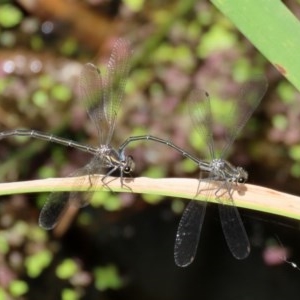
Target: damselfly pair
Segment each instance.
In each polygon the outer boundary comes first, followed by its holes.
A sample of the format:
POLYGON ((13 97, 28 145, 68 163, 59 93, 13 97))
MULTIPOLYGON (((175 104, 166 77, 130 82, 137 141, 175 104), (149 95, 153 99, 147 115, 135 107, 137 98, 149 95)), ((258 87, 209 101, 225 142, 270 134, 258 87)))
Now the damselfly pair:
MULTIPOLYGON (((93 64, 85 64, 80 77, 81 98, 89 116, 97 128, 99 139, 98 147, 87 146, 73 141, 36 131, 20 129, 0 133, 0 139, 15 136, 27 136, 60 144, 90 153, 94 156, 88 164, 70 175, 73 177, 103 173, 103 168, 109 168, 102 181, 116 170, 120 170, 120 180, 123 185, 123 174, 130 174, 134 168, 133 157, 125 155, 125 149, 129 143, 139 140, 149 140, 165 144, 195 162, 201 171, 209 175, 204 179, 208 182, 219 181, 218 190, 207 189, 206 198, 219 197, 219 193, 222 189, 222 198, 227 200, 219 204, 219 210, 222 227, 228 245, 234 257, 241 259, 247 257, 250 251, 250 246, 246 232, 237 209, 234 205, 232 197, 233 185, 245 183, 248 177, 247 171, 240 167, 235 167, 224 159, 231 145, 250 117, 266 91, 267 85, 265 78, 260 77, 245 86, 242 94, 232 105, 230 125, 228 125, 228 133, 225 138, 225 145, 222 149, 220 157, 216 158, 213 137, 213 122, 209 96, 205 91, 195 90, 191 95, 189 102, 190 113, 192 120, 208 147, 211 160, 206 161, 196 158, 181 148, 168 141, 152 136, 138 136, 129 138, 116 150, 110 145, 118 111, 122 100, 129 69, 129 61, 131 53, 129 45, 125 40, 119 39, 113 49, 107 68, 107 74, 103 77, 93 64)), ((194 259, 196 252, 206 209, 207 202, 191 201, 185 210, 181 219, 176 236, 174 256, 176 264, 183 267, 189 265, 194 259)), ((53 229, 71 202, 80 207, 87 205, 93 192, 79 192, 75 189, 71 192, 55 192, 51 193, 41 212, 39 220, 40 226, 46 229, 53 229)), ((77 182, 74 186, 79 187, 81 182, 77 182)))

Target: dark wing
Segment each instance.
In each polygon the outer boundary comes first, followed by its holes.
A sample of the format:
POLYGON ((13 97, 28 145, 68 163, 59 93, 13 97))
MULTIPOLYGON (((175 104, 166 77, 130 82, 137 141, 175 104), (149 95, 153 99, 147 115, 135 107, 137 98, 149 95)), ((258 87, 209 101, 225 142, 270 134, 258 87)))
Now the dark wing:
POLYGON ((218 205, 220 218, 223 232, 228 246, 233 256, 237 259, 244 259, 249 255, 250 251, 250 245, 247 234, 240 216, 238 210, 234 204, 231 194, 229 199, 229 205, 222 204, 224 203, 218 205))
POLYGON ((200 203, 199 201, 192 200, 185 209, 182 216, 178 227, 175 241, 174 254, 175 262, 177 266, 183 267, 187 266, 192 263, 195 257, 197 250, 201 231, 203 223, 206 210, 207 202, 200 203))
POLYGON ((54 228, 63 216, 67 209, 70 204, 72 204, 78 207, 82 207, 87 206, 89 202, 94 192, 95 191, 87 191, 81 192, 79 191, 82 185, 85 180, 89 180, 90 176, 94 174, 99 174, 102 169, 102 162, 99 157, 95 156, 88 164, 72 173, 67 177, 81 177, 77 179, 76 179, 72 188, 73 191, 69 192, 54 192, 50 194, 48 198, 41 211, 39 218, 39 225, 46 230, 50 230, 54 228), (82 177, 82 176, 89 175, 86 177, 82 177))
POLYGON ((43 207, 40 213, 39 218, 39 226, 46 230, 50 230, 54 228, 57 224, 66 211, 69 205, 69 197, 70 193, 68 192, 53 192, 55 193, 51 193, 49 197, 43 207))

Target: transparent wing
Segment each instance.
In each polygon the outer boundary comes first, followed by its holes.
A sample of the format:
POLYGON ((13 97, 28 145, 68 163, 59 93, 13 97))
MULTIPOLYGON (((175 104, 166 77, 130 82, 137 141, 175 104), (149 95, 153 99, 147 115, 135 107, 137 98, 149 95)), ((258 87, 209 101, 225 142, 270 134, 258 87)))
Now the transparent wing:
POLYGON ((189 112, 193 125, 200 135, 204 142, 207 146, 209 153, 206 158, 209 156, 214 159, 215 148, 214 150, 213 131, 212 124, 213 124, 211 107, 210 102, 209 94, 205 91, 200 89, 196 89, 192 91, 192 92, 189 98, 188 105, 189 112))
POLYGON ((124 91, 129 72, 131 51, 130 47, 129 42, 123 39, 119 39, 116 43, 113 48, 112 53, 107 66, 107 74, 104 81, 104 92, 105 104, 104 109, 105 113, 105 117, 109 126, 106 139, 104 144, 109 144, 111 140, 115 125, 116 118, 122 99, 123 99, 124 91))
MULTIPOLYGON (((78 207, 82 207, 87 206, 94 192, 92 191, 80 192, 75 190, 81 187, 83 183, 86 179, 83 177, 77 179, 74 183, 72 192, 54 192, 50 194, 48 198, 41 211, 39 218, 39 225, 46 230, 50 230, 54 228, 58 223, 61 218, 64 214, 70 204, 72 204, 78 207)), ((78 177, 87 175, 100 174, 102 167, 102 163, 99 157, 94 157, 88 164, 72 173, 67 177, 78 177)))
MULTIPOLYGON (((101 174, 105 175, 106 173, 105 168, 111 168, 111 165, 106 165, 100 156, 96 156, 92 158, 92 159, 89 163, 82 168, 81 168, 74 173, 73 173, 72 177, 80 177, 81 175, 81 178, 77 180, 76 181, 74 185, 73 191, 70 194, 70 202, 76 206, 81 207, 87 206, 90 202, 91 197, 93 196, 94 192, 92 189, 93 185, 91 179, 92 176, 101 174), (85 192, 75 191, 83 184, 86 179, 82 176, 86 176, 84 175, 88 175, 90 187, 90 190, 85 192)), ((97 181, 96 183, 93 179, 93 183, 97 185, 97 181)))
POLYGON ((175 262, 177 266, 183 267, 187 266, 192 263, 195 257, 197 250, 201 231, 203 223, 206 210, 207 202, 200 203, 199 201, 192 200, 185 209, 182 216, 178 227, 175 241, 174 254, 175 262))
POLYGON ((80 96, 90 118, 93 122, 98 132, 100 145, 104 144, 106 133, 109 127, 108 121, 105 116, 104 109, 105 102, 104 101, 104 93, 102 79, 99 69, 94 65, 90 63, 86 63, 83 68, 80 77, 80 96))
POLYGON ((85 64, 82 70, 80 78, 80 88, 81 98, 89 116, 97 128, 99 136, 99 145, 107 145, 109 144, 114 130, 116 117, 122 100, 129 70, 129 58, 131 53, 129 43, 123 39, 119 39, 114 46, 107 67, 107 73, 105 77, 102 77, 99 69, 94 64, 90 63, 85 64))
POLYGON ((218 206, 221 223, 224 235, 228 246, 233 256, 237 259, 244 259, 249 255, 250 251, 250 245, 247 234, 242 221, 239 213, 232 200, 232 198, 230 205, 219 204, 218 206))
POLYGON ((221 157, 224 158, 227 156, 228 151, 232 145, 232 144, 243 128, 255 110, 258 106, 266 92, 268 85, 266 78, 262 75, 258 75, 249 82, 245 84, 242 88, 239 96, 235 100, 231 102, 231 108, 229 113, 226 117, 226 122, 223 122, 225 127, 225 131, 226 133, 224 137, 225 140, 223 144, 223 148, 221 152, 221 157))

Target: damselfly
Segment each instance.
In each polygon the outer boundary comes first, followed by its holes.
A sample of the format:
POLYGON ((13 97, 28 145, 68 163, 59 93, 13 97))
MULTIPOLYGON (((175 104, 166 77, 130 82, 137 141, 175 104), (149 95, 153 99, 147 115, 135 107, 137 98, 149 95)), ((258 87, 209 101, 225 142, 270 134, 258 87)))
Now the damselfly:
MULTIPOLYGON (((119 39, 114 46, 107 67, 107 74, 103 77, 96 66, 90 63, 84 65, 80 78, 80 82, 81 100, 85 107, 90 118, 94 124, 97 130, 99 140, 99 144, 95 147, 78 143, 74 141, 52 135, 34 130, 18 129, 10 131, 5 131, 0 133, 0 139, 7 138, 13 136, 25 136, 56 143, 90 153, 93 157, 88 164, 69 175, 73 177, 103 173, 103 168, 108 168, 109 170, 102 180, 118 169, 120 172, 121 184, 123 184, 123 176, 133 171, 134 167, 134 163, 131 156, 126 156, 113 148, 110 145, 115 126, 117 114, 123 97, 126 82, 129 70, 129 60, 131 53, 130 46, 126 40, 119 39)), ((93 194, 91 185, 89 192, 80 192, 75 190, 79 186, 83 183, 80 178, 74 184, 74 191, 68 192, 52 192, 44 205, 40 214, 39 221, 40 226, 48 230, 54 228, 59 220, 62 216, 70 203, 82 207, 88 204, 90 198, 93 194)))
MULTIPOLYGON (((250 244, 245 229, 238 211, 234 204, 232 196, 234 185, 244 184, 248 178, 248 173, 241 167, 235 167, 225 159, 232 144, 260 102, 266 91, 267 87, 267 80, 263 77, 259 76, 244 86, 241 95, 232 102, 228 115, 221 119, 227 122, 222 122, 222 126, 226 129, 218 148, 221 151, 216 151, 216 144, 214 140, 214 124, 211 103, 208 93, 202 90, 194 90, 189 99, 189 111, 193 124, 200 134, 208 148, 210 159, 206 161, 195 157, 171 142, 150 135, 130 137, 118 148, 121 154, 130 142, 141 140, 150 140, 164 144, 174 149, 197 164, 200 170, 200 181, 205 180, 209 188, 204 190, 206 201, 214 197, 219 201, 219 213, 222 227, 228 247, 235 258, 240 259, 246 258, 250 252, 250 244), (217 182, 217 189, 213 188, 212 182, 217 182)), ((183 267, 187 266, 194 260, 196 253, 206 210, 207 202, 201 202, 192 200, 188 205, 184 211, 177 230, 174 251, 175 262, 178 266, 183 267)), ((199 183, 197 194, 201 192, 199 183)), ((223 111, 222 105, 219 110, 223 111)))

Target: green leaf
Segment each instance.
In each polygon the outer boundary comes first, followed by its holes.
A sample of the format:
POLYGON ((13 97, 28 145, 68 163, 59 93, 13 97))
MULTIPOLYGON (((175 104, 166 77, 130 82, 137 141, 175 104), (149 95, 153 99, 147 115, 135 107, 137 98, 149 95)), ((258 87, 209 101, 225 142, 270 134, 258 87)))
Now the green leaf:
POLYGON ((19 280, 15 280, 11 282, 9 286, 9 290, 12 296, 17 297, 21 296, 28 292, 29 288, 26 282, 19 280))
MULTIPOLYGON (((4 255, 7 253, 8 253, 8 252, 10 248, 9 244, 6 239, 0 231, 0 253, 4 255)), ((0 298, 1 300, 1 296, 0 298)))
POLYGON ((109 265, 106 267, 99 267, 94 270, 95 284, 96 289, 103 291, 109 289, 119 289, 123 284, 117 269, 114 265, 109 265))
POLYGON ((10 81, 7 77, 3 77, 5 78, 0 78, 0 93, 2 94, 5 90, 5 89, 9 87, 10 81))
POLYGON ((16 36, 13 32, 7 31, 5 31, 1 33, 0 38, 0 43, 5 47, 11 47, 15 46, 16 42, 16 36))
POLYGON ((272 122, 274 127, 280 130, 284 130, 287 129, 288 123, 287 117, 284 115, 278 114, 272 117, 272 122))
POLYGON ((77 222, 82 226, 87 226, 91 224, 92 223, 92 219, 90 214, 85 212, 84 210, 81 210, 79 215, 77 219, 77 222))
POLYGON ((293 164, 290 171, 291 171, 291 175, 297 178, 299 178, 300 176, 300 164, 298 163, 294 163, 296 164, 293 164))
POLYGON ((33 35, 30 40, 30 42, 32 49, 37 51, 42 49, 44 45, 44 43, 41 37, 36 35, 33 35))
POLYGON ((80 295, 75 290, 69 289, 63 289, 62 294, 62 298, 60 299, 65 300, 75 300, 80 299, 80 295))
POLYGON ((53 257, 51 252, 48 250, 44 250, 34 254, 26 257, 25 262, 25 266, 27 270, 27 274, 32 278, 34 278, 38 277, 45 268, 49 266, 51 262, 53 257))
POLYGON ((300 66, 300 58, 299 54, 300 44, 300 25, 299 21, 285 5, 282 1, 266 0, 211 0, 212 3, 230 20, 277 69, 283 75, 300 91, 300 78, 299 74, 300 66))
POLYGON ((35 105, 41 108, 45 108, 47 106, 49 97, 48 98, 48 94, 45 91, 41 90, 37 90, 37 91, 33 93, 32 100, 35 105))
POLYGON ((168 44, 166 43, 162 43, 152 54, 154 60, 160 62, 164 62, 169 61, 171 57, 172 51, 173 48, 168 44))
POLYGON ((114 211, 119 210, 122 206, 121 198, 117 195, 110 195, 112 196, 105 198, 107 199, 103 204, 104 208, 108 211, 114 211))
POLYGON ((46 242, 48 239, 48 235, 46 231, 40 227, 38 226, 30 226, 28 231, 27 234, 27 238, 32 241, 39 242, 46 242))
POLYGON ((144 200, 146 202, 151 204, 155 204, 159 202, 164 199, 164 197, 160 195, 154 194, 143 194, 142 197, 144 200))
POLYGON ((234 47, 237 41, 237 37, 234 33, 227 29, 221 24, 219 24, 211 27, 209 31, 203 37, 200 41, 198 47, 197 51, 198 55, 200 58, 204 58, 208 56, 213 51, 226 49, 234 47))
POLYGON ((233 70, 234 79, 239 82, 244 81, 244 82, 247 81, 248 78, 251 77, 251 71, 253 71, 253 67, 250 62, 249 59, 241 58, 239 58, 235 63, 233 70))
POLYGON ((53 167, 48 166, 44 166, 39 168, 38 173, 39 178, 47 178, 54 177, 56 176, 56 172, 53 167))
POLYGON ((65 40, 63 44, 62 45, 60 51, 61 49, 62 54, 69 56, 73 55, 77 50, 78 46, 77 42, 74 38, 70 38, 66 40, 65 40))
POLYGON ((67 86, 60 84, 55 84, 51 90, 51 97, 52 97, 60 101, 66 102, 67 101, 71 99, 71 95, 72 95, 71 91, 67 86))
POLYGON ((39 84, 39 86, 43 89, 50 89, 54 84, 53 78, 47 74, 44 74, 40 76, 38 80, 39 84))
POLYGON ((285 81, 281 81, 277 88, 277 91, 280 98, 284 103, 289 104, 294 102, 295 100, 296 92, 295 88, 285 81))
POLYGON ((196 171, 199 170, 199 166, 194 162, 187 158, 186 158, 182 160, 180 164, 181 165, 181 169, 186 173, 191 173, 196 171))
POLYGON ((16 7, 14 5, 8 4, 3 4, 5 5, 0 5, 0 25, 4 27, 5 28, 9 28, 13 27, 17 25, 21 22, 23 15, 21 11, 16 7))
POLYGON ((190 40, 197 40, 201 33, 201 28, 197 22, 198 21, 192 20, 188 26, 187 27, 187 31, 186 33, 190 40))
POLYGON ((9 299, 9 298, 7 294, 4 289, 0 287, 0 299, 9 299))
POLYGON ((293 159, 299 161, 300 161, 300 145, 294 145, 296 146, 292 146, 289 151, 289 156, 293 159))
POLYGON ((151 166, 145 171, 144 171, 142 175, 146 177, 159 178, 161 178, 165 177, 166 173, 166 171, 164 167, 158 166, 151 166))
POLYGON ((144 0, 125 0, 123 1, 132 11, 137 12, 138 12, 143 8, 144 2, 144 0))
POLYGON ((78 267, 74 260, 70 259, 66 259, 57 267, 56 271, 56 275, 61 279, 68 279, 72 277, 78 270, 78 267))
POLYGON ((106 210, 111 211, 119 210, 122 206, 122 204, 121 200, 118 195, 114 194, 109 194, 106 192, 95 192, 90 202, 92 206, 97 207, 103 206, 106 210))
POLYGON ((14 234, 21 236, 26 236, 30 227, 29 224, 23 221, 19 220, 20 221, 16 222, 12 229, 14 234))
POLYGON ((186 201, 185 202, 179 199, 174 199, 174 201, 172 201, 171 206, 173 212, 179 214, 181 214, 183 211, 185 207, 185 204, 184 204, 186 201))
POLYGON ((205 139, 200 134, 196 128, 193 128, 191 132, 190 131, 189 140, 190 142, 193 147, 193 149, 195 149, 197 150, 197 154, 199 153, 203 153, 203 151, 206 151, 207 147, 207 146, 205 143, 205 139))

